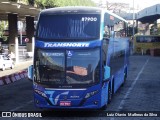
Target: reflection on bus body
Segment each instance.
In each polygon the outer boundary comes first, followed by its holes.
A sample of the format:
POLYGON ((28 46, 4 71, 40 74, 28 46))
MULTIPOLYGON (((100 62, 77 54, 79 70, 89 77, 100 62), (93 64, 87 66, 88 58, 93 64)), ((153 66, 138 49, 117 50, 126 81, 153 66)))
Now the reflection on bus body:
POLYGON ((73 71, 66 71, 67 73, 71 73, 79 75, 84 76, 88 74, 87 71, 87 69, 83 67, 77 66, 73 66, 73 71))
POLYGON ((66 80, 68 84, 81 83, 85 84, 83 83, 89 83, 93 82, 92 77, 93 72, 90 71, 90 67, 87 68, 78 66, 75 66, 71 67, 67 67, 66 76, 67 80, 66 80))

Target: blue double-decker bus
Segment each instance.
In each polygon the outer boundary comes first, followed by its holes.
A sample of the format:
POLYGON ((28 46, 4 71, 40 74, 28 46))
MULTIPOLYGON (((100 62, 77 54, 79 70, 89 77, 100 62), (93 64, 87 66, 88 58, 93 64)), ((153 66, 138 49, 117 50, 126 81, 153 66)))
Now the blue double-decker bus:
POLYGON ((105 11, 99 8, 91 7, 61 7, 57 8, 53 8, 44 10, 40 13, 36 31, 35 45, 34 56, 34 60, 33 67, 30 67, 28 74, 29 78, 33 79, 34 97, 35 105, 40 108, 49 108, 78 109, 94 109, 105 108, 108 103, 110 103, 113 95, 124 82, 127 76, 128 60, 128 53, 129 45, 128 47, 127 28, 127 22, 122 18, 108 11, 105 11))

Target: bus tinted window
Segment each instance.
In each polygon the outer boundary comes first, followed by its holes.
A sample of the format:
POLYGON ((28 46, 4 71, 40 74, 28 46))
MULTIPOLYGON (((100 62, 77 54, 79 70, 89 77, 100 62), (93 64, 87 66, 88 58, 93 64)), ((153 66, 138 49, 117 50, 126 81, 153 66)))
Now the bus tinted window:
POLYGON ((98 48, 97 49, 87 50, 71 50, 73 51, 67 50, 68 51, 60 50, 38 50, 36 51, 35 64, 35 73, 36 75, 35 80, 36 82, 47 86, 48 87, 59 87, 59 85, 79 85, 79 87, 83 87, 89 85, 96 84, 99 80, 99 74, 100 52, 98 48), (67 54, 67 58, 65 57, 65 53, 67 54))
POLYGON ((40 20, 38 24, 37 37, 37 38, 44 39, 92 39, 97 38, 99 37, 100 19, 100 15, 94 14, 76 14, 72 15, 72 14, 67 15, 63 14, 65 15, 45 15, 40 16, 40 20))

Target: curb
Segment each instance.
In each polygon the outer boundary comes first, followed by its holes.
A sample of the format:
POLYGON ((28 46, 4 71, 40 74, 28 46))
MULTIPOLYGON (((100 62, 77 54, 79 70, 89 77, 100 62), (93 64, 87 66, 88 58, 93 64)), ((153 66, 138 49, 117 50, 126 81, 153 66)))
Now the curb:
POLYGON ((27 70, 25 70, 15 73, 13 73, 13 74, 1 77, 0 78, 0 86, 4 85, 8 85, 9 84, 20 80, 27 77, 27 72, 28 74, 27 70))

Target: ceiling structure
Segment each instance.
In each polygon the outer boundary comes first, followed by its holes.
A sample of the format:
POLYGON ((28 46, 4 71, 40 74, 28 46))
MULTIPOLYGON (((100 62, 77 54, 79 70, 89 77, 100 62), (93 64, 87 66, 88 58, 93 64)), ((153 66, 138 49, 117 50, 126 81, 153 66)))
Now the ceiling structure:
MULTIPOLYGON (((155 4, 157 5, 154 5, 150 7, 145 8, 137 13, 134 13, 134 19, 139 21, 143 23, 153 23, 158 19, 160 19, 160 4, 155 4)), ((119 14, 120 16, 127 20, 133 20, 133 13, 123 13, 119 14)))
POLYGON ((40 9, 38 8, 36 8, 30 5, 25 5, 20 3, 14 2, 12 2, 8 0, 0 0, 0 20, 8 20, 8 14, 17 14, 18 18, 18 20, 23 20, 21 21, 25 20, 25 17, 28 16, 35 17, 36 20, 40 12, 40 9))
POLYGON ((160 4, 155 4, 157 5, 154 5, 150 7, 148 7, 142 10, 137 13, 137 20, 141 21, 143 23, 152 23, 158 19, 160 18, 160 4))

